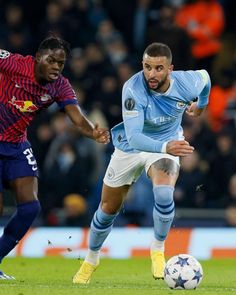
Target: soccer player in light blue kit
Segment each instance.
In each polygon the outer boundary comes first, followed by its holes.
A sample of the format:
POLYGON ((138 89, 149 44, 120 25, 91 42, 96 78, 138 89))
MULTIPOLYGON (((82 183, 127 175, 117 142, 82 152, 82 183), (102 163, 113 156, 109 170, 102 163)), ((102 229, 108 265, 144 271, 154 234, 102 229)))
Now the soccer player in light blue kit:
POLYGON ((99 252, 105 240, 112 228, 115 219, 121 208, 130 186, 137 180, 144 168, 153 185, 154 203, 153 213, 154 227, 154 237, 150 249, 152 265, 152 274, 155 279, 163 279, 165 263, 164 250, 164 244, 168 234, 174 217, 175 209, 173 197, 175 184, 179 173, 179 157, 187 156, 192 153, 194 149, 184 138, 181 123, 184 112, 191 116, 197 117, 201 114, 208 103, 210 88, 210 78, 206 70, 188 71, 173 71, 171 50, 163 43, 153 43, 146 48, 143 55, 143 70, 134 75, 123 85, 122 102, 123 122, 115 126, 112 130, 112 138, 115 149, 105 175, 100 205, 94 215, 91 225, 89 239, 89 248, 83 263, 73 279, 73 283, 87 284, 99 264, 99 252))

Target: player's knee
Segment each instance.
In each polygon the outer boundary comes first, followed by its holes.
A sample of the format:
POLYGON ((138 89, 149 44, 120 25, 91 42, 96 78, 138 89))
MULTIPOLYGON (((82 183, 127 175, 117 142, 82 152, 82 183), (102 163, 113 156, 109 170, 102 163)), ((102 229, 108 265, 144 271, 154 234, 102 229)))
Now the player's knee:
POLYGON ((169 185, 157 185, 153 187, 153 190, 155 203, 157 203, 161 205, 165 206, 173 202, 174 187, 169 185))
POLYGON ((33 201, 32 204, 33 204, 32 209, 32 214, 37 216, 40 212, 41 210, 41 206, 39 201, 37 200, 35 201, 33 201))
POLYGON ((173 197, 174 189, 172 186, 168 185, 158 185, 153 187, 154 196, 155 204, 154 204, 156 211, 160 213, 165 216, 168 215, 172 216, 174 213, 174 207, 175 209, 174 201, 173 197))
POLYGON ((101 208, 104 213, 111 215, 118 214, 120 210, 121 205, 113 204, 112 203, 108 201, 105 201, 101 203, 101 208))
POLYGON ((38 215, 41 209, 40 202, 37 200, 35 200, 33 201, 21 204, 20 203, 17 207, 17 211, 19 215, 23 216, 27 216, 29 218, 31 217, 33 219, 38 215))
POLYGON ((94 215, 93 219, 91 223, 91 228, 93 229, 97 229, 100 231, 107 231, 108 229, 111 230, 111 228, 118 214, 119 213, 111 214, 104 212, 101 206, 102 205, 100 205, 94 215))

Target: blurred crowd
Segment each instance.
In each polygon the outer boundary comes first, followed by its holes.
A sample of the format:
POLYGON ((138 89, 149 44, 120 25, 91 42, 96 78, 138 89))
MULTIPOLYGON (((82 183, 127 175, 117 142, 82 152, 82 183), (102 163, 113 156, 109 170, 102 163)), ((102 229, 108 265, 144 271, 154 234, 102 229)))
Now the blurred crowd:
MULTIPOLYGON (((141 69, 142 52, 150 42, 163 42, 170 46, 173 54, 174 70, 205 69, 211 74, 212 86, 209 107, 201 118, 195 119, 184 117, 184 128, 186 140, 196 148, 192 155, 181 160, 181 170, 175 193, 176 207, 187 208, 228 208, 229 221, 236 210, 236 71, 236 22, 234 16, 236 2, 224 0, 165 0, 161 1, 149 0, 78 0, 0 1, 0 48, 25 55, 29 54, 34 55, 40 42, 50 32, 70 42, 72 51, 63 74, 70 80, 77 94, 80 106, 92 121, 111 128, 122 120, 121 111, 121 91, 124 82, 141 69)), ((57 106, 54 105, 39 115, 27 132, 37 159, 40 173, 40 189, 39 196, 42 206, 41 224, 52 226, 89 226, 91 216, 98 205, 103 176, 110 156, 113 151, 112 143, 107 146, 98 145, 90 139, 80 136, 62 112, 58 112, 57 106)), ((143 175, 138 183, 133 187, 117 221, 119 225, 134 224, 144 226, 152 225, 152 211, 153 197, 149 180, 143 175)), ((5 204, 10 205, 10 200, 6 197, 5 204)))

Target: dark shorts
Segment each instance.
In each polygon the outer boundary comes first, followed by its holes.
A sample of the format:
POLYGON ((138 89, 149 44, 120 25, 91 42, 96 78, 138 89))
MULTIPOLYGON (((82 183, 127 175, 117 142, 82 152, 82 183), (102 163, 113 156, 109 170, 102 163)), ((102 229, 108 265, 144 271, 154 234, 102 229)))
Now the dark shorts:
POLYGON ((4 191, 3 190, 3 183, 6 181, 10 181, 19 178, 29 176, 33 176, 38 177, 38 172, 37 163, 32 150, 30 143, 27 141, 22 143, 16 143, 0 142, 0 192, 4 191))

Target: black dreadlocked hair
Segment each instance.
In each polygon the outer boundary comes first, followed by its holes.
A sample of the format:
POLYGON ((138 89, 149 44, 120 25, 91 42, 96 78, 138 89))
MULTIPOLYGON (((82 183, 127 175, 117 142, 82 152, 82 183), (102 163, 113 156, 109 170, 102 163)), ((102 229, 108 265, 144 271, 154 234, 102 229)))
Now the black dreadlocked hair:
POLYGON ((40 52, 44 50, 51 49, 51 50, 58 49, 63 49, 65 52, 67 57, 68 56, 70 55, 70 44, 64 40, 54 35, 51 35, 43 40, 40 44, 38 48, 39 53, 40 52))

